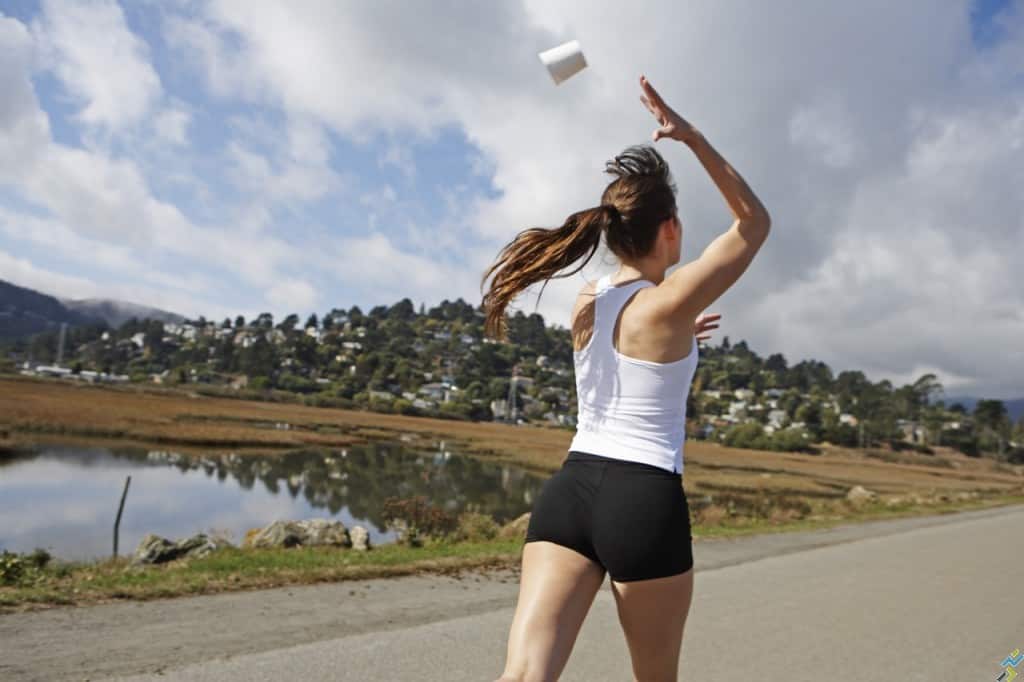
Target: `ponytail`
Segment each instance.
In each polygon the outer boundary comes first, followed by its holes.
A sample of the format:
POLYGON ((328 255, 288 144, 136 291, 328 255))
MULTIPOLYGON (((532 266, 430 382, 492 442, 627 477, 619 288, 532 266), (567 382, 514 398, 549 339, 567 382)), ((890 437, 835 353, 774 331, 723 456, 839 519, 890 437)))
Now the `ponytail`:
POLYGON ((587 264, 599 247, 601 234, 622 220, 618 210, 610 203, 571 214, 559 229, 529 228, 521 232, 499 252, 498 260, 485 272, 481 282, 481 288, 491 274, 498 270, 482 300, 485 316, 484 335, 501 340, 506 340, 505 309, 520 292, 537 282, 557 278, 564 278, 577 273, 587 264), (571 272, 556 274, 584 257, 583 262, 571 272))

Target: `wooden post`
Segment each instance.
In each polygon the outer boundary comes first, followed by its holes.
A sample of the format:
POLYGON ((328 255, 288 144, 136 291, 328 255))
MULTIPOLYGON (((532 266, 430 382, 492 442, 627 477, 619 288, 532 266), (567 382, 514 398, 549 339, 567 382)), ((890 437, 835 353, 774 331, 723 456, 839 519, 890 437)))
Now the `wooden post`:
POLYGON ((113 540, 113 555, 116 559, 118 555, 118 546, 119 526, 131 478, 130 474, 126 479, 125 485, 120 502, 114 527, 113 540))

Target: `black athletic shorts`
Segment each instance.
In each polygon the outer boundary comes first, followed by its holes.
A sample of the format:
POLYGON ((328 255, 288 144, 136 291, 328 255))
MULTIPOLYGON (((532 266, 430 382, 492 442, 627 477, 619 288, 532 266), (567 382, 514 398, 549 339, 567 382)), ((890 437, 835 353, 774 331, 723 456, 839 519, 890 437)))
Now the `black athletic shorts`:
POLYGON ((559 470, 544 483, 532 509, 525 541, 549 541, 572 549, 603 566, 613 580, 624 582, 670 576, 685 572, 693 566, 692 539, 688 504, 682 484, 682 475, 653 465, 571 450, 559 470))

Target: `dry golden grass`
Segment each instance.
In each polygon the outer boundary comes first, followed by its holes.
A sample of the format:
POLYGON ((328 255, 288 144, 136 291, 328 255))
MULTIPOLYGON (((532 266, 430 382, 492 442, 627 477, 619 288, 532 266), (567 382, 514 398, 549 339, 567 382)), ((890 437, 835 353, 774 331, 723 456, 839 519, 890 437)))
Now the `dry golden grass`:
MULTIPOLYGON (((449 420, 202 396, 180 390, 145 386, 110 387, 70 384, 62 381, 14 377, 0 379, 0 424, 14 442, 26 443, 43 433, 48 441, 59 435, 78 440, 87 437, 173 445, 182 451, 232 448, 234 452, 255 454, 307 446, 341 447, 377 439, 402 439, 413 445, 441 440, 475 457, 517 465, 535 473, 548 474, 561 467, 573 434, 565 429, 449 420), (273 429, 275 423, 289 423, 289 430, 273 429)), ((899 453, 895 463, 852 450, 827 446, 817 455, 736 449, 700 441, 687 441, 685 459, 685 486, 696 494, 730 493, 832 499, 842 498, 850 488, 858 484, 881 494, 978 492, 994 493, 1011 492, 1024 484, 1022 469, 946 451, 933 456, 899 453)))

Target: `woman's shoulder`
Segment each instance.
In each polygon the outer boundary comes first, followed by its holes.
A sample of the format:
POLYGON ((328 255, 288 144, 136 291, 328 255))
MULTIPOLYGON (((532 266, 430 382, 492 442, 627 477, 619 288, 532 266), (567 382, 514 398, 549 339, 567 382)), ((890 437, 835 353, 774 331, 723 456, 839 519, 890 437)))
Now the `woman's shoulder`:
POLYGON ((573 339, 574 350, 577 350, 585 346, 591 336, 594 319, 594 309, 596 282, 592 281, 587 281, 578 293, 570 318, 571 332, 573 339))

